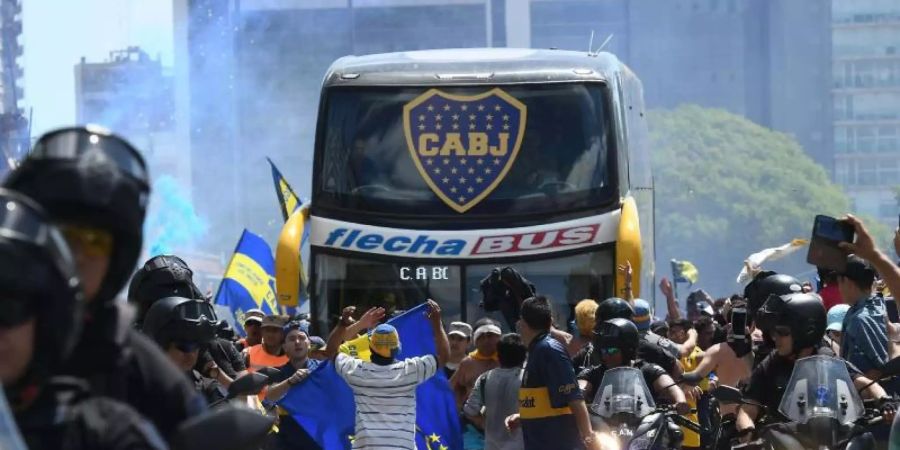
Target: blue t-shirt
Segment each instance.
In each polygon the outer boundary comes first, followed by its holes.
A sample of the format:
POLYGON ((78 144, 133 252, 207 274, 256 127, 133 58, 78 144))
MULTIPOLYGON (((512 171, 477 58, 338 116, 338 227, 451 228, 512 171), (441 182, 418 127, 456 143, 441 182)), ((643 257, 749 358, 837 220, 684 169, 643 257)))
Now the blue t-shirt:
POLYGON ((573 366, 566 350, 562 344, 547 334, 542 334, 535 338, 530 346, 521 388, 519 392, 520 414, 525 450, 544 450, 548 449, 571 450, 580 450, 584 448, 573 414, 569 405, 570 401, 583 399, 582 393, 578 386, 573 366))
MULTIPOLYGON (((842 324, 841 357, 851 363, 864 373, 870 370, 879 368, 889 360, 885 322, 886 308, 882 298, 874 296, 859 301, 848 310, 842 324)), ((898 393, 897 378, 879 382, 889 394, 898 393)))

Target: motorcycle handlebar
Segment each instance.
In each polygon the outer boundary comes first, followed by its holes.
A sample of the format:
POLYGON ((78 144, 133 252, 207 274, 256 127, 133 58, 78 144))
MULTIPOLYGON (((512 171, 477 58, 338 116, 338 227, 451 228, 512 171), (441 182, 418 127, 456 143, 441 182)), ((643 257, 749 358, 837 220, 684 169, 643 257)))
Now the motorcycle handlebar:
POLYGON ((688 429, 696 433, 700 433, 702 432, 701 428, 699 424, 681 416, 676 414, 669 415, 675 424, 688 429))

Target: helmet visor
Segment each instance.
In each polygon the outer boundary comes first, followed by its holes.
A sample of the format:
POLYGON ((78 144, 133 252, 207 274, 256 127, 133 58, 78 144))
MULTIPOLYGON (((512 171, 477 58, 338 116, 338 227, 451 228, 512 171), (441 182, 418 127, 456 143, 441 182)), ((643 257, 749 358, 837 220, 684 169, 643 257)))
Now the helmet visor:
POLYGON ((145 162, 135 148, 122 139, 102 129, 82 128, 67 128, 49 133, 40 138, 30 153, 28 158, 39 159, 69 159, 88 158, 113 164, 123 171, 136 179, 146 181, 148 177, 145 162))
POLYGON ((12 195, 0 191, 0 237, 8 239, 27 243, 42 248, 46 251, 61 274, 68 280, 74 278, 74 262, 69 248, 60 232, 47 221, 46 217, 31 205, 12 195))
POLYGON ((765 331, 770 331, 776 326, 781 324, 779 323, 784 309, 785 303, 784 299, 780 296, 773 294, 771 294, 763 304, 761 308, 757 311, 756 320, 758 328, 765 331))
POLYGON ((195 322, 202 322, 207 321, 214 322, 218 320, 213 306, 209 302, 203 301, 195 300, 193 301, 183 303, 177 307, 177 314, 180 320, 195 322))

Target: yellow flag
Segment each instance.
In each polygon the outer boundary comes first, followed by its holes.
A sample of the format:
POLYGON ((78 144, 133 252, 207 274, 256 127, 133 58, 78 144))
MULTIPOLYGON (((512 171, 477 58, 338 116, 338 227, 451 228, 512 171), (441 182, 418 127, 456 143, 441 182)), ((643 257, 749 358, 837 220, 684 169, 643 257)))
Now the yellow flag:
POLYGON ((682 261, 672 260, 673 279, 677 282, 688 282, 692 284, 696 283, 699 277, 699 271, 690 261, 682 261))
POLYGON ((290 186, 287 181, 271 160, 267 158, 267 159, 270 164, 274 183, 279 202, 284 219, 286 222, 291 215, 301 204, 299 199, 290 186))

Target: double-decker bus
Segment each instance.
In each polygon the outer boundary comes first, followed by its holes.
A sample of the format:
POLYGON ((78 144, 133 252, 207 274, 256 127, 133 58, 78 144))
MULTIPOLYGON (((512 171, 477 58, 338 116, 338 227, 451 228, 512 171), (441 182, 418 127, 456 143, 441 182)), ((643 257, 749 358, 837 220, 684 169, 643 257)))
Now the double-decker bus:
POLYGON ((309 211, 309 290, 311 318, 319 330, 327 330, 345 305, 384 306, 390 311, 407 309, 431 297, 441 304, 446 319, 473 322, 483 316, 502 317, 482 310, 480 283, 494 268, 513 267, 553 301, 557 323, 569 322, 573 305, 583 298, 601 299, 620 294, 624 280, 615 267, 628 261, 634 267, 634 295, 653 291, 653 190, 641 83, 634 73, 613 55, 550 50, 480 49, 422 51, 341 58, 331 65, 323 83, 315 143, 312 201, 309 211))

